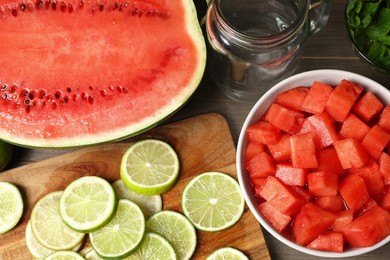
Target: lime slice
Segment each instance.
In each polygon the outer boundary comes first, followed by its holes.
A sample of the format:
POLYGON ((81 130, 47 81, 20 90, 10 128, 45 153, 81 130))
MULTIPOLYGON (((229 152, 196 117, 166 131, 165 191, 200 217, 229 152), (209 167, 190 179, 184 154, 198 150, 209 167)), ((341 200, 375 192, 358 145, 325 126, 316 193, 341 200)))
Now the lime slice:
MULTIPOLYGON (((92 246, 86 246, 88 247, 84 247, 79 253, 81 255, 86 259, 89 260, 101 260, 102 258, 98 256, 96 252, 95 251, 92 246)), ((126 259, 125 257, 124 259, 126 259)))
POLYGON ((232 260, 249 260, 249 259, 244 253, 237 249, 230 247, 224 247, 215 251, 206 258, 206 260, 223 260, 227 259, 232 260))
POLYGON ((0 234, 6 233, 17 225, 23 214, 24 205, 22 197, 20 192, 18 188, 14 185, 8 182, 0 182, 0 234))
POLYGON ((178 259, 190 259, 194 252, 196 247, 197 241, 196 233, 195 229, 189 220, 183 215, 177 212, 169 210, 164 210, 157 213, 150 217, 147 221, 147 230, 156 233, 162 236, 169 241, 175 250, 177 254, 178 259))
POLYGON ((134 202, 140 207, 146 218, 147 218, 156 213, 157 212, 162 210, 162 199, 160 195, 147 196, 147 195, 140 194, 129 189, 120 178, 119 180, 115 181, 112 185, 117 195, 118 199, 126 199, 130 200, 134 202))
POLYGON ((64 223, 60 215, 59 204, 63 191, 57 191, 48 194, 41 198, 35 205, 32 211, 30 220, 32 232, 33 232, 34 236, 41 245, 52 250, 68 250, 73 248, 83 241, 85 234, 73 230, 64 223))
MULTIPOLYGON (((31 225, 30 221, 28 221, 25 232, 25 238, 27 247, 32 256, 36 258, 41 259, 46 257, 51 254, 55 252, 55 250, 52 250, 45 247, 38 242, 33 234, 31 229, 31 225)), ((82 241, 71 250, 76 252, 81 249, 84 243, 84 241, 82 241)))
POLYGON ((84 258, 79 254, 73 251, 59 251, 55 252, 46 257, 45 260, 84 260, 84 258))
POLYGON ((171 244, 162 236, 152 232, 147 232, 145 238, 141 246, 133 253, 125 259, 128 260, 147 260, 151 259, 156 260, 173 260, 177 259, 175 251, 171 244))
POLYGON ((92 246, 98 255, 104 258, 122 258, 128 256, 140 246, 144 237, 145 231, 145 218, 140 208, 133 202, 122 198, 118 203, 118 207, 114 218, 106 225, 100 229, 89 234, 89 236, 92 246))
POLYGON ((0 171, 1 171, 7 166, 11 159, 13 154, 14 146, 1 140, 0 141, 0 171))
POLYGON ((182 207, 184 213, 197 229, 205 231, 218 231, 229 227, 236 223, 242 216, 244 209, 244 199, 241 193, 238 182, 233 178, 226 174, 218 172, 206 172, 193 178, 185 187, 182 196, 182 207))
POLYGON ((66 187, 60 201, 60 214, 65 223, 71 228, 80 232, 91 232, 96 230, 108 223, 115 213, 117 201, 115 192, 109 182, 102 178, 95 176, 86 176, 75 180, 66 187))
POLYGON ((121 174, 121 178, 130 189, 138 193, 146 195, 158 195, 163 193, 170 189, 175 183, 178 177, 180 164, 178 157, 174 149, 168 144, 162 141, 153 139, 148 139, 134 143, 127 151, 126 151, 122 158, 120 169, 121 174))

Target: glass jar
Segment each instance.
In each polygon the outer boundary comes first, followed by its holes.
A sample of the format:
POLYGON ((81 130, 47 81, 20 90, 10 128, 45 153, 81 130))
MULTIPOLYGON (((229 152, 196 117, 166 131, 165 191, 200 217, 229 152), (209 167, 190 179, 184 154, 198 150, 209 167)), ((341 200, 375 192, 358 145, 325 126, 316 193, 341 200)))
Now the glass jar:
POLYGON ((208 71, 211 78, 223 91, 226 95, 236 100, 252 102, 256 100, 277 82, 293 74, 298 66, 302 51, 302 45, 307 37, 321 29, 328 21, 330 6, 330 0, 311 1, 304 0, 212 0, 208 8, 206 26, 207 35, 210 46, 209 53, 208 71))

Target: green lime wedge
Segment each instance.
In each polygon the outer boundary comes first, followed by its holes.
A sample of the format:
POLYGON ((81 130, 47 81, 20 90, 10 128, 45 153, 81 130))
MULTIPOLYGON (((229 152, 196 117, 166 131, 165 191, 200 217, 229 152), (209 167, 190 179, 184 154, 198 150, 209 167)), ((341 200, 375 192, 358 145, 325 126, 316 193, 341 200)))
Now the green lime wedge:
POLYGON ((158 234, 162 236, 169 241, 175 250, 177 254, 178 259, 190 259, 194 252, 196 248, 197 242, 196 230, 188 219, 183 215, 177 212, 169 210, 164 210, 157 213, 150 217, 147 221, 147 230, 158 234))
POLYGON ((30 219, 31 227, 34 236, 41 245, 52 250, 70 250, 80 244, 85 236, 85 234, 75 231, 67 226, 63 221, 61 217, 59 207, 60 201, 63 191, 56 191, 48 194, 43 197, 37 202, 32 210, 30 219))
POLYGON ((184 213, 197 229, 205 231, 218 231, 229 227, 236 223, 242 216, 245 202, 240 190, 238 182, 233 178, 226 174, 218 172, 205 172, 193 178, 185 187, 182 196, 182 207, 184 213))
POLYGON ((244 253, 237 249, 230 247, 224 247, 219 249, 218 249, 208 256, 207 255, 206 260, 227 260, 225 259, 234 260, 249 260, 249 259, 244 253))
POLYGON ((17 225, 23 214, 24 205, 22 196, 19 190, 15 185, 8 182, 0 182, 0 234, 6 233, 12 229, 17 225))
POLYGON ((159 195, 169 190, 175 183, 178 177, 180 165, 178 157, 174 149, 167 143, 159 140, 151 139, 148 139, 139 141, 130 146, 128 150, 124 154, 122 158, 120 169, 121 178, 126 185, 132 190, 138 193, 146 195, 159 195))
POLYGON ((73 251, 59 251, 55 252, 46 257, 45 260, 83 260, 84 258, 79 254, 73 251))
POLYGON ((18 188, 14 185, 8 182, 0 182, 0 234, 6 233, 12 229, 17 225, 23 214, 24 205, 22 196, 18 188))
POLYGON ((110 222, 100 229, 89 234, 89 237, 93 248, 100 257, 105 258, 123 258, 129 255, 141 245, 145 232, 145 219, 141 209, 133 202, 122 198, 118 203, 118 207, 115 216, 110 222))
POLYGON ((75 180, 66 187, 60 201, 60 213, 63 220, 68 226, 77 231, 85 233, 95 231, 102 227, 107 223, 108 223, 115 213, 117 203, 115 191, 109 182, 102 178, 95 176, 86 176, 75 180))
POLYGON ((129 256, 124 259, 129 260, 151 260, 149 259, 158 260, 173 260, 177 259, 175 251, 171 244, 163 237, 155 233, 149 232, 145 234, 145 238, 141 246, 133 253, 129 256))
POLYGON ((146 219, 157 212, 162 210, 162 199, 160 195, 147 196, 147 195, 140 194, 129 189, 120 178, 119 180, 115 181, 112 185, 117 195, 118 199, 127 199, 132 201, 136 203, 141 209, 145 216, 146 219))

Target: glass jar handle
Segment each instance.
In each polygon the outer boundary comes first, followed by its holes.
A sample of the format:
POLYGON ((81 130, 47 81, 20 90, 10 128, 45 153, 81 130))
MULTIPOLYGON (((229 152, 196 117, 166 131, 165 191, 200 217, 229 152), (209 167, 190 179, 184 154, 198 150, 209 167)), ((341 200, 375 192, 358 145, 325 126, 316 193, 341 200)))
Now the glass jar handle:
POLYGON ((310 0, 309 16, 310 20, 310 35, 314 34, 323 28, 326 24, 329 18, 330 13, 331 1, 332 0, 310 0))

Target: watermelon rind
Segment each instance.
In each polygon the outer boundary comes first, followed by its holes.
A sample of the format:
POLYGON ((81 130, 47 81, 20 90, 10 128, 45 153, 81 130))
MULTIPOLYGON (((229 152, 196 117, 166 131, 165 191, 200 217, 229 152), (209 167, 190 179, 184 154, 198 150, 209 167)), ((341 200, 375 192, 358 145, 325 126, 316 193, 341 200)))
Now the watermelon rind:
MULTIPOLYGON (((0 126, 0 139, 12 144, 24 147, 39 148, 69 148, 95 145, 110 142, 119 141, 137 135, 153 128, 160 124, 179 110, 185 105, 192 96, 198 87, 203 76, 206 65, 206 48, 205 41, 197 16, 197 12, 193 1, 181 0, 185 11, 186 27, 189 36, 196 47, 197 55, 198 59, 196 68, 193 72, 192 77, 176 96, 173 97, 168 104, 158 109, 156 113, 145 117, 137 122, 128 125, 124 127, 118 128, 113 127, 112 131, 105 131, 93 134, 84 134, 81 136, 71 135, 73 136, 54 138, 46 138, 30 136, 26 137, 12 134, 0 126)), ((126 114, 122 112, 123 116, 126 114)))

